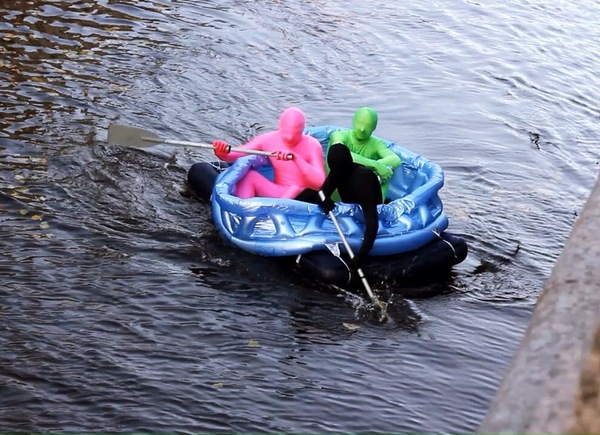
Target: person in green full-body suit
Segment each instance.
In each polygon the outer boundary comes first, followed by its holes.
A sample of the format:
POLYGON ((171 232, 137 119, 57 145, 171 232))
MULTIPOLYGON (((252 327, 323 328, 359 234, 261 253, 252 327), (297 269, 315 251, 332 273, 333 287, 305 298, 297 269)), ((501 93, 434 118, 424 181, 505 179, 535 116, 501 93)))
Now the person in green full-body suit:
MULTIPOLYGON (((369 107, 362 107, 357 110, 354 115, 352 121, 352 129, 345 129, 336 131, 332 133, 329 139, 328 148, 332 145, 337 143, 341 143, 345 145, 350 149, 353 161, 366 167, 372 170, 379 176, 381 183, 382 196, 385 200, 387 196, 388 186, 395 169, 401 165, 401 160, 399 156, 387 147, 386 143, 382 140, 371 135, 377 127, 378 117, 377 112, 369 107)), ((332 198, 339 201, 339 195, 336 193, 332 198)), ((329 168, 326 164, 326 170, 329 174, 329 168)))

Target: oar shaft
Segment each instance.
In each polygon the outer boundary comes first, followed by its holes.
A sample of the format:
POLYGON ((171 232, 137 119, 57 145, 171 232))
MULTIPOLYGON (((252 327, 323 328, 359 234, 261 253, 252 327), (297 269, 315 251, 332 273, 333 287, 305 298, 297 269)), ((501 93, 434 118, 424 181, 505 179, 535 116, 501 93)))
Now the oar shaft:
MULTIPOLYGON (((176 145, 214 149, 213 145, 209 143, 204 143, 166 139, 160 137, 150 130, 146 130, 141 128, 115 124, 109 124, 108 135, 107 142, 123 146, 129 146, 146 148, 155 144, 163 144, 176 145)), ((275 157, 277 153, 273 151, 257 150, 240 147, 235 148, 229 146, 229 152, 235 152, 249 154, 261 155, 271 157, 275 157)), ((291 152, 285 156, 285 159, 292 160, 294 156, 291 152)))
MULTIPOLYGON (((152 138, 150 137, 142 137, 143 140, 148 142, 169 144, 170 145, 179 145, 184 146, 205 148, 210 149, 214 149, 214 145, 207 143, 202 143, 186 141, 173 140, 152 138)), ((231 152, 239 152, 243 153, 261 155, 268 156, 272 156, 273 152, 240 148, 233 148, 229 148, 231 152)))
MULTIPOLYGON (((336 217, 333 211, 329 211, 329 216, 333 223, 349 255, 351 260, 355 257, 354 253, 342 230, 336 217)), ((374 303, 378 303, 378 298, 374 294, 362 270, 362 268, 358 267, 357 270, 359 276, 368 295, 374 303)), ((321 200, 325 200, 326 197, 323 191, 320 190, 318 193, 321 200)))

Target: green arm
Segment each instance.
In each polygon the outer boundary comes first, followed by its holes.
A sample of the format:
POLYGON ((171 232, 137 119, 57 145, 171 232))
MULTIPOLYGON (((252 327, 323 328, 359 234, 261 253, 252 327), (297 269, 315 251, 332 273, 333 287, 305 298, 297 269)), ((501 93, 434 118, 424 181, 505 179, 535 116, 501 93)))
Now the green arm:
POLYGON ((394 170, 401 165, 401 160, 399 156, 386 146, 384 142, 381 141, 377 143, 376 158, 371 159, 363 156, 359 154, 353 152, 352 155, 355 162, 363 165, 372 169, 374 169, 377 164, 381 164, 394 170))
POLYGON ((354 162, 365 166, 371 169, 375 169, 375 163, 378 160, 374 160, 363 156, 357 153, 351 152, 352 158, 354 162))
MULTIPOLYGON (((353 152, 351 152, 354 162, 361 164, 369 168, 374 169, 376 165, 376 162, 385 166, 395 169, 401 165, 401 160, 399 156, 387 147, 386 143, 374 137, 370 139, 375 142, 377 158, 370 159, 372 158, 365 157, 360 154, 353 152)), ((329 139, 329 145, 336 143, 343 143, 347 145, 349 144, 348 131, 343 130, 339 130, 332 133, 329 139)), ((328 171, 328 166, 326 161, 327 173, 328 171)))
POLYGON ((379 162, 391 168, 395 169, 401 165, 401 158, 395 153, 391 150, 386 147, 379 150, 379 155, 380 157, 379 162))

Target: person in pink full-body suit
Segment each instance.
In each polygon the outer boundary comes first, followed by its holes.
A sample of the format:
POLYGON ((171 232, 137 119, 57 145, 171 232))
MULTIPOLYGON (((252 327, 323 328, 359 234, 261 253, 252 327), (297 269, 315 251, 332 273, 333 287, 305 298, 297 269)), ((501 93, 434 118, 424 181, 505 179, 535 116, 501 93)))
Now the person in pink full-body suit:
MULTIPOLYGON (((240 147, 242 148, 272 152, 274 154, 268 157, 273 167, 274 177, 273 182, 255 170, 250 170, 236 186, 235 195, 241 198, 257 197, 294 198, 306 188, 319 189, 325 178, 325 170, 323 150, 318 140, 303 133, 305 126, 305 116, 302 110, 296 107, 289 107, 283 111, 279 119, 278 130, 259 135, 240 147)), ((237 152, 229 152, 230 147, 225 141, 215 140, 213 143, 215 155, 222 160, 232 162, 238 158, 248 154, 237 152)))

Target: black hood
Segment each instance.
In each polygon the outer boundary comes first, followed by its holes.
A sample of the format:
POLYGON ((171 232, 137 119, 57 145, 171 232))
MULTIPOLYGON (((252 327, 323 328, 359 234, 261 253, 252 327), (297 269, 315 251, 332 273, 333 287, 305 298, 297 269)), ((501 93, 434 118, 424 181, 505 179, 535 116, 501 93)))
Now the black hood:
POLYGON ((332 173, 337 177, 346 178, 353 172, 353 163, 352 156, 348 147, 343 144, 333 144, 329 149, 327 157, 327 160, 330 171, 332 173))

